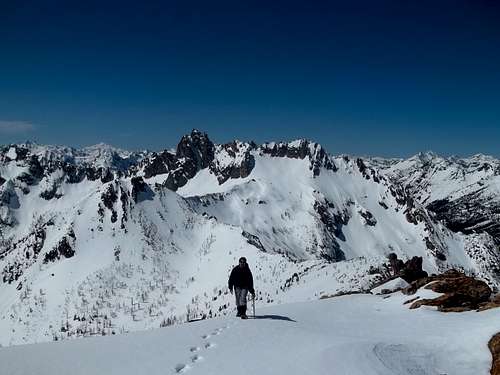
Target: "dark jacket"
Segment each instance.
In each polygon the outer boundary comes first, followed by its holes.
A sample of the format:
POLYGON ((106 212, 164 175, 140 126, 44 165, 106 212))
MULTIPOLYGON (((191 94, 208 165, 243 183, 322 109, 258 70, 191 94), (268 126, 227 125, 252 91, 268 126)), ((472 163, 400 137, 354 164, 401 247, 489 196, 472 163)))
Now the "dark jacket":
POLYGON ((245 267, 240 267, 239 265, 234 267, 230 275, 228 283, 229 289, 233 289, 233 287, 238 287, 243 289, 247 289, 250 293, 254 294, 255 293, 253 285, 253 276, 247 264, 245 267))

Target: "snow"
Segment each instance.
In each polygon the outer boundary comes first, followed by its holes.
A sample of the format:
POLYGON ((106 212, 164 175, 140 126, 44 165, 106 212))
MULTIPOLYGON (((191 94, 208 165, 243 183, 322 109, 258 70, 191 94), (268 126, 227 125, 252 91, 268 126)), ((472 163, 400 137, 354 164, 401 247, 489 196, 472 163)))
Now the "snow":
POLYGON ((17 156, 16 150, 15 147, 10 147, 10 148, 6 155, 9 159, 14 160, 16 160, 17 156))
POLYGON ((387 291, 392 292, 405 288, 410 285, 407 282, 401 278, 396 278, 394 279, 389 281, 371 290, 371 293, 376 294, 382 294, 383 291, 387 291))
POLYGON ((352 295, 312 302, 290 304, 262 308, 256 305, 256 319, 241 320, 232 316, 126 335, 88 338, 61 342, 0 348, 0 361, 3 373, 11 375, 88 374, 98 375, 173 374, 179 373, 212 375, 239 374, 273 374, 301 375, 306 374, 393 375, 436 375, 443 374, 466 375, 488 375, 492 358, 487 347, 487 342, 500 326, 500 308, 483 312, 441 313, 429 308, 410 310, 403 303, 408 297, 396 292, 390 298, 370 295, 352 295))
MULTIPOLYGON (((255 167, 247 178, 231 178, 221 185, 209 167, 200 171, 176 192, 154 185, 164 181, 169 174, 155 176, 148 180, 152 191, 148 199, 135 203, 130 196, 133 171, 106 184, 85 179, 77 184, 65 183, 65 173, 59 169, 48 173, 33 185, 28 186, 15 177, 29 170, 26 161, 8 161, 0 164, 0 175, 7 180, 0 188, 0 196, 8 190, 13 202, 0 206, 0 219, 8 224, 1 227, 0 240, 19 244, 0 260, 0 270, 8 269, 13 264, 23 270, 22 276, 11 283, 0 282, 0 344, 4 346, 66 339, 92 334, 88 321, 74 320, 74 316, 92 318, 91 328, 109 334, 158 328, 166 319, 178 323, 210 313, 218 317, 233 313, 231 307, 232 299, 226 287, 228 273, 240 256, 246 256, 253 270, 261 305, 267 306, 318 299, 340 293, 369 290, 377 280, 370 268, 380 268, 388 253, 395 252, 402 260, 416 255, 423 257, 423 267, 429 274, 453 267, 474 271, 494 286, 495 281, 492 268, 496 258, 493 239, 484 234, 465 235, 453 233, 441 224, 427 218, 429 222, 409 223, 403 206, 390 193, 391 183, 385 180, 378 183, 364 176, 353 160, 338 158, 333 160, 338 170, 321 169, 319 176, 312 176, 311 160, 276 157, 254 150, 255 167), (70 230, 75 232, 74 257, 45 263, 44 256, 55 247, 70 230), (100 195, 112 186, 118 192, 124 191, 129 200, 124 204, 118 199, 112 206, 119 220, 111 222, 112 210, 104 207, 100 195), (321 203, 328 215, 345 218, 340 234, 334 235, 320 219, 316 205, 321 203), (46 239, 38 257, 26 257, 27 246, 35 241, 32 234, 39 225, 44 228, 46 239), (336 244, 347 260, 333 263, 322 258, 336 244), (425 237, 430 237, 447 259, 439 262, 425 244, 425 237), (58 197, 47 201, 39 195, 53 185, 57 186, 58 197), (264 249, 248 242, 248 234, 257 237, 264 249), (368 213, 373 215, 375 226, 365 220, 368 213), (60 331, 68 322, 69 332, 60 331), (121 228, 121 218, 128 217, 121 228)), ((54 146, 41 146, 29 144, 30 153, 46 161, 68 160, 74 163, 124 168, 139 157, 103 144, 80 150, 54 146)), ((216 163, 222 169, 240 163, 248 145, 236 141, 238 151, 232 159, 226 149, 216 145, 216 163)), ((461 193, 469 190, 449 186, 444 164, 436 168, 431 193, 444 194, 452 190, 461 193)), ((418 170, 422 157, 403 165, 404 161, 387 161, 388 174, 418 170)), ((321 145, 309 143, 310 151, 319 154, 321 145)), ((460 168, 450 167, 454 173, 461 175, 460 168)), ((432 156, 432 163, 440 163, 439 158, 432 156)), ((480 179, 470 176, 467 183, 480 179)), ((300 140, 287 145, 300 146, 300 140)), ((498 181, 489 177, 488 183, 498 181)))

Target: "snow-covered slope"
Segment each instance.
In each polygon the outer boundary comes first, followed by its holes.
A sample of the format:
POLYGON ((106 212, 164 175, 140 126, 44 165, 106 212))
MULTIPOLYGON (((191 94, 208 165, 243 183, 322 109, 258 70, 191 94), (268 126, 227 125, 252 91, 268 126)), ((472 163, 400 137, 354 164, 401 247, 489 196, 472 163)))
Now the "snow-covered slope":
MULTIPOLYGON (((474 273, 495 288, 500 282, 500 257, 495 236, 488 232, 461 233, 429 207, 424 188, 412 189, 411 176, 422 171, 410 161, 332 157, 319 144, 303 140, 286 143, 268 143, 261 145, 236 141, 223 145, 213 144, 205 133, 194 131, 182 138, 175 151, 131 153, 102 145, 81 149, 25 144, 0 146, 0 344, 5 345, 36 342, 97 334, 109 334, 160 327, 196 318, 232 314, 233 302, 225 284, 230 270, 240 256, 247 256, 254 275, 260 304, 273 304, 300 301, 352 290, 366 290, 381 277, 377 273, 388 254, 394 252, 402 259, 421 255, 425 271, 431 273, 454 267, 474 273)), ((463 191, 447 187, 448 179, 436 180, 426 188, 435 201, 463 191)), ((491 196, 491 200, 480 200, 477 208, 482 210, 499 203, 498 196, 491 196)), ((492 186, 498 174, 488 172, 488 186, 492 186)))
POLYGON ((500 309, 495 309, 479 313, 444 314, 429 308, 410 310, 403 303, 408 297, 398 293, 389 296, 353 295, 305 303, 289 304, 263 308, 257 304, 256 318, 244 321, 231 317, 218 318, 184 325, 114 337, 93 338, 53 343, 0 348, 0 361, 3 373, 11 375, 80 374, 108 375, 159 374, 198 374, 211 375, 240 374, 301 375, 305 374, 394 375, 437 375, 442 374, 465 375, 488 375, 492 359, 487 346, 488 339, 498 330, 500 322, 500 309))
POLYGON ((466 233, 481 232, 486 232, 493 236, 500 244, 500 161, 492 157, 478 154, 466 159, 454 157, 444 158, 429 152, 419 154, 406 160, 398 160, 386 161, 378 159, 371 159, 370 163, 379 167, 388 177, 405 185, 415 198, 436 214, 438 218, 445 220, 450 229, 466 233))

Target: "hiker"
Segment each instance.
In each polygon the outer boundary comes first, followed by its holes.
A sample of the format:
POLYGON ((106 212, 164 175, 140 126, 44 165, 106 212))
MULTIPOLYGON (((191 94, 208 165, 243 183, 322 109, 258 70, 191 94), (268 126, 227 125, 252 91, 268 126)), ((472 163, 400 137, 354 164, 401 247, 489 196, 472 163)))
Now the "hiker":
POLYGON ((250 292, 255 299, 255 291, 253 285, 253 277, 248 265, 245 257, 240 257, 238 265, 234 267, 230 275, 228 283, 229 289, 232 294, 234 289, 236 299, 237 311, 237 316, 243 319, 247 319, 246 311, 247 307, 247 293, 250 292))

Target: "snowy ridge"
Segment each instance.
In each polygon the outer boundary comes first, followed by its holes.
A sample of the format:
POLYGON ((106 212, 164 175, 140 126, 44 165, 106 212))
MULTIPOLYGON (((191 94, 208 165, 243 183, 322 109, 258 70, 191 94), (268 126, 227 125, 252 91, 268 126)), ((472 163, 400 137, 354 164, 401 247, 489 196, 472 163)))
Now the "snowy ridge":
POLYGON ((498 328, 500 310, 496 309, 479 313, 444 314, 429 308, 410 310, 403 303, 408 297, 398 293, 384 296, 354 295, 305 303, 288 304, 263 308, 257 303, 256 318, 245 321, 229 317, 213 319, 184 325, 114 337, 92 338, 61 343, 53 343, 4 348, 0 352, 0 359, 5 373, 46 375, 60 373, 106 375, 110 374, 129 375, 146 372, 151 375, 188 373, 214 374, 276 374, 301 375, 305 373, 321 375, 325 374, 374 375, 436 375, 443 374, 466 375, 474 374, 485 375, 489 373, 492 358, 485 344, 498 328))
POLYGON ((497 288, 500 284, 500 260, 494 215, 489 225, 483 217, 495 212, 500 203, 497 192, 498 161, 480 156, 468 160, 454 161, 427 154, 406 160, 367 159, 331 156, 319 144, 304 140, 258 145, 236 141, 223 145, 213 144, 205 133, 194 131, 182 138, 174 151, 130 153, 103 145, 77 150, 69 148, 26 144, 0 147, 0 328, 0 345, 10 345, 134 331, 180 323, 189 319, 232 315, 233 302, 226 285, 229 271, 240 256, 246 256, 253 270, 260 304, 275 304, 302 301, 354 290, 367 290, 382 277, 376 272, 386 260, 386 255, 393 252, 403 259, 421 255, 425 271, 432 273, 455 267, 475 274, 497 288), (448 220, 470 193, 476 194, 475 207, 467 211, 465 231, 448 220))

